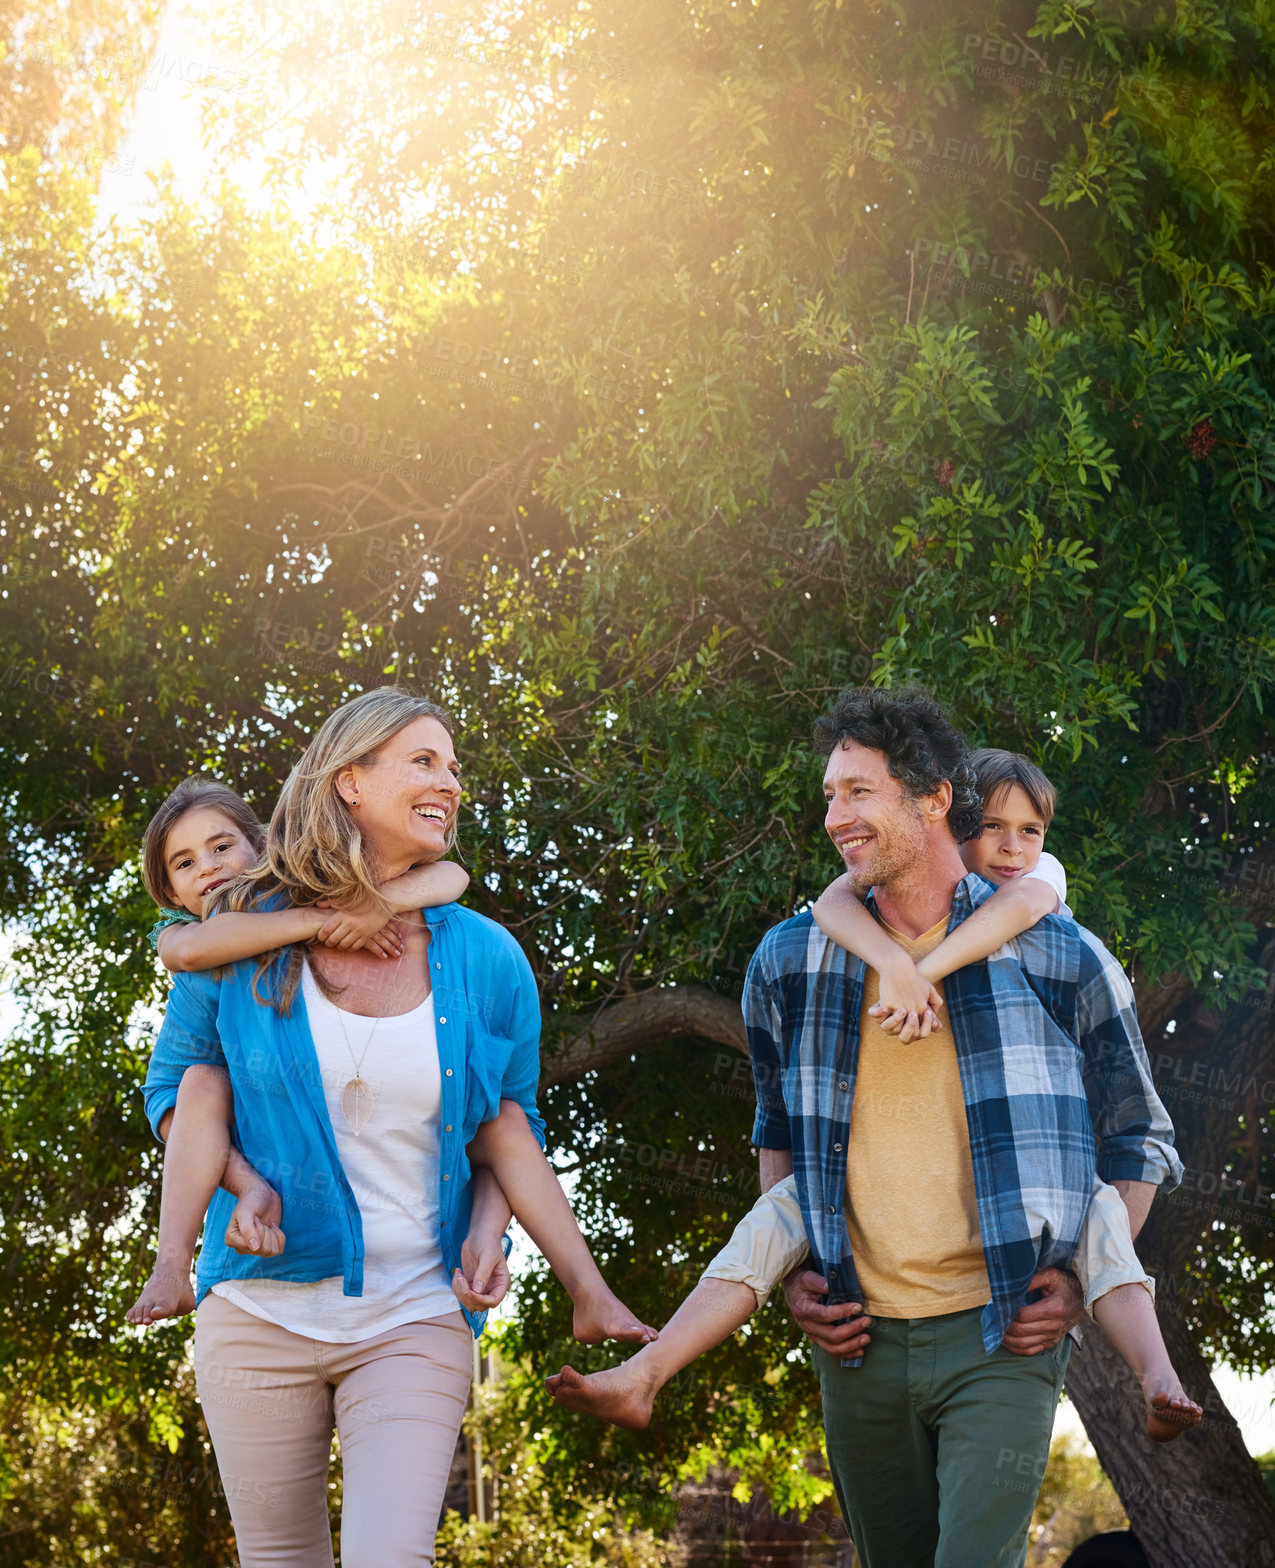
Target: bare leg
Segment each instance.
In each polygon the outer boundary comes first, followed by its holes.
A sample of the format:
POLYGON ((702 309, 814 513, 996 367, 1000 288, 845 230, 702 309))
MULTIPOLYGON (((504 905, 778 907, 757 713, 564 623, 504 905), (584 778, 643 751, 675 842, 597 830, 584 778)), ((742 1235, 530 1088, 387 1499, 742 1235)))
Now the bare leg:
POLYGON ((575 1305, 573 1332, 578 1341, 591 1344, 611 1339, 645 1343, 657 1337, 654 1329, 639 1322, 606 1285, 584 1239, 559 1182, 530 1129, 520 1105, 502 1099, 498 1118, 483 1124, 467 1149, 470 1162, 491 1168, 518 1219, 547 1260, 575 1305))
POLYGON ((631 1430, 642 1430, 649 1424, 656 1395, 671 1378, 700 1355, 725 1340, 747 1321, 758 1301, 751 1286, 725 1280, 701 1279, 654 1342, 647 1344, 621 1366, 586 1376, 567 1365, 545 1381, 557 1403, 631 1430))
POLYGON ((1147 1430, 1153 1441, 1170 1442, 1202 1419, 1202 1408, 1187 1397, 1172 1365, 1163 1340, 1150 1293, 1140 1283, 1117 1286, 1092 1304, 1094 1317, 1138 1378, 1147 1402, 1147 1430))
POLYGON ((195 1299, 190 1277, 194 1249, 209 1201, 220 1183, 230 1148, 229 1129, 233 1106, 229 1078, 224 1069, 207 1066, 188 1067, 181 1080, 165 1153, 156 1265, 137 1302, 125 1315, 128 1322, 142 1325, 194 1311, 195 1299))

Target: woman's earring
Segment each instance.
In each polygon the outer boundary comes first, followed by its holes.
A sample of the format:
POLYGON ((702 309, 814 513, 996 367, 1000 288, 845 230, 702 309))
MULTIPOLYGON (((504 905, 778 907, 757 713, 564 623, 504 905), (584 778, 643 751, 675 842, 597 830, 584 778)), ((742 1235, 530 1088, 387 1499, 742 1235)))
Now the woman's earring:
POLYGON ((352 806, 356 807, 360 804, 359 799, 357 793, 353 797, 351 802, 352 806))

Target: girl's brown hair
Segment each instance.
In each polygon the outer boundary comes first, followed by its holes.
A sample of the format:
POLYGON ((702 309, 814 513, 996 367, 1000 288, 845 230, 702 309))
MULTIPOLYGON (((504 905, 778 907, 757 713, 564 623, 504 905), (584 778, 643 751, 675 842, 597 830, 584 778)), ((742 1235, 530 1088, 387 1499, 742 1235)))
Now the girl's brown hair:
POLYGON ((173 905, 176 896, 169 882, 166 864, 166 846, 169 833, 183 815, 194 808, 213 808, 223 813, 260 853, 265 847, 266 831, 251 808, 237 793, 226 785, 202 775, 195 775, 184 780, 171 792, 147 826, 142 842, 142 877, 148 893, 160 907, 173 905))
MULTIPOLYGON (((392 912, 377 889, 378 869, 370 860, 355 814, 335 787, 338 775, 351 765, 372 766, 377 753, 395 734, 420 717, 434 718, 452 735, 453 723, 444 708, 403 688, 387 687, 368 691, 332 712, 322 725, 286 780, 268 828, 262 865, 218 889, 213 899, 217 907, 253 911, 268 905, 310 907, 324 899, 341 908, 367 901, 382 907, 388 920, 392 912)), ((303 954, 301 946, 270 952, 261 956, 252 986, 257 999, 288 1013, 301 977, 303 954), (266 996, 258 984, 284 951, 289 955, 280 986, 266 996)), ((447 825, 445 854, 456 841, 458 806, 447 825)))

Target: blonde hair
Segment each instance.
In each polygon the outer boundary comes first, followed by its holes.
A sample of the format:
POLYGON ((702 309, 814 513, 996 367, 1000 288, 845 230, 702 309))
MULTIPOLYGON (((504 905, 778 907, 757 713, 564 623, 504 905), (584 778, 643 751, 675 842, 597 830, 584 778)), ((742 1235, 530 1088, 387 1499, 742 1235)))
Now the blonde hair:
MULTIPOLYGON (((216 907, 249 912, 282 896, 291 907, 309 907, 324 899, 341 908, 369 900, 383 909, 388 919, 392 912, 377 890, 377 869, 365 845, 357 816, 337 790, 337 776, 350 766, 372 767, 381 748, 407 725, 422 717, 434 718, 452 735, 454 725, 444 708, 403 688, 387 687, 367 692, 338 708, 323 723, 287 778, 267 830, 263 863, 214 894, 216 907)), ((300 945, 263 954, 253 979, 255 999, 288 1013, 301 977, 303 954, 300 945), (279 990, 263 996, 258 984, 286 951, 288 959, 279 990)), ((444 854, 453 847, 457 835, 458 805, 448 821, 444 854)))
POLYGON ((166 864, 166 851, 168 836, 180 818, 193 809, 210 808, 221 812, 249 841, 259 854, 263 849, 267 833, 250 806, 233 790, 226 785, 202 775, 194 775, 184 780, 173 789, 148 824, 142 842, 141 869, 145 888, 156 904, 162 907, 172 905, 175 899, 166 864))

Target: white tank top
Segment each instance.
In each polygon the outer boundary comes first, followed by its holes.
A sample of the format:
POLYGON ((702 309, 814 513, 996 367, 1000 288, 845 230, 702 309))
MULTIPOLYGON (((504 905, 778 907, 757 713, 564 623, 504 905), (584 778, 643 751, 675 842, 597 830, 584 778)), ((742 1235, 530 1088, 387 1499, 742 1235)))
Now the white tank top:
MULTIPOLYGON (((307 963, 303 971, 303 995, 338 1153, 361 1214, 365 1253, 363 1297, 343 1296, 340 1274, 314 1283, 250 1278, 219 1282, 211 1289, 247 1312, 292 1331, 323 1342, 348 1343, 369 1338, 403 1324, 441 1316, 459 1310, 442 1258, 439 1224, 441 1082, 432 995, 410 1013, 378 1020, 340 1010, 320 990, 307 963), (375 1102, 361 1133, 355 1136, 342 1110, 342 1091, 354 1076, 356 1065, 375 1102)), ((286 1205, 281 1229, 289 1229, 286 1205)))

